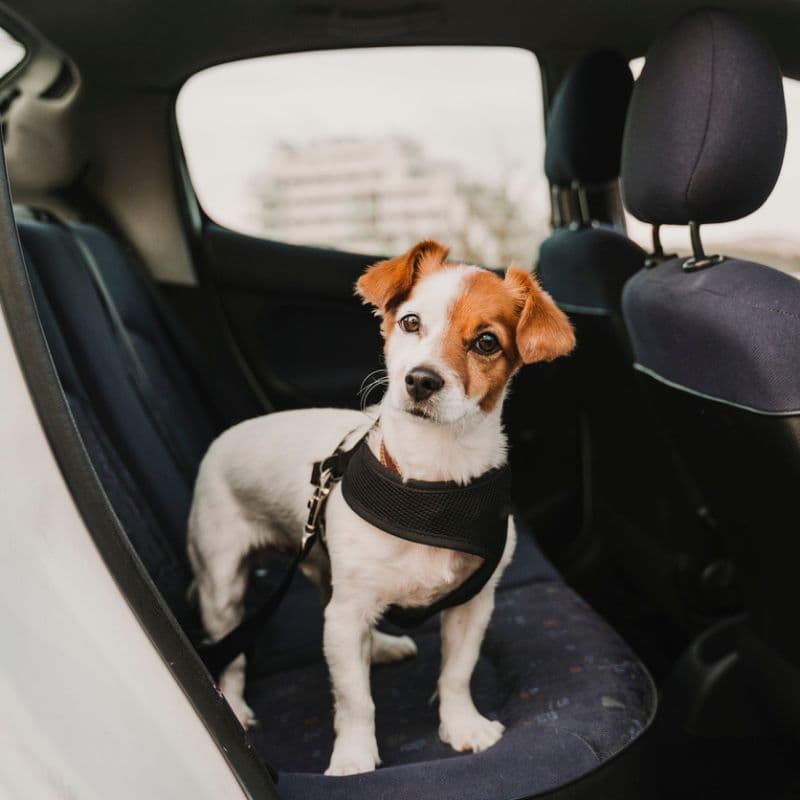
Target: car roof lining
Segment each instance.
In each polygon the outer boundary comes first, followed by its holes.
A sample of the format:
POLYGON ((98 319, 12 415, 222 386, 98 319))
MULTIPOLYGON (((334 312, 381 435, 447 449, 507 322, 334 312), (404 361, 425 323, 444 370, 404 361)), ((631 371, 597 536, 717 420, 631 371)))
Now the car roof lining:
POLYGON ((247 0, 206 1, 202 6, 143 0, 109 3, 98 0, 6 0, 5 7, 28 22, 73 59, 85 79, 107 85, 176 89, 187 77, 215 63, 268 54, 316 49, 412 44, 501 45, 525 47, 543 54, 559 51, 581 53, 600 47, 614 49, 631 58, 644 53, 651 39, 684 12, 702 5, 721 7, 736 13, 770 40, 787 74, 800 75, 800 58, 794 33, 800 23, 800 6, 790 0, 737 0, 704 4, 691 0, 650 0, 646 5, 610 0, 588 4, 581 0, 561 0, 557 3, 521 3, 505 0, 493 4, 490 11, 478 0, 399 0, 389 3, 372 0, 287 0, 255 4, 247 0))

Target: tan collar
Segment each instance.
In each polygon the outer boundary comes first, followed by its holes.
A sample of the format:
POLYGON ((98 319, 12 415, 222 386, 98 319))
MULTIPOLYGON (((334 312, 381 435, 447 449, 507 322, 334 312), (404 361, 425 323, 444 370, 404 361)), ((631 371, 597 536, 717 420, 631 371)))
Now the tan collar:
POLYGON ((400 472, 396 462, 389 453, 386 447, 384 439, 382 435, 380 446, 380 461, 383 466, 392 471, 400 475, 400 472))

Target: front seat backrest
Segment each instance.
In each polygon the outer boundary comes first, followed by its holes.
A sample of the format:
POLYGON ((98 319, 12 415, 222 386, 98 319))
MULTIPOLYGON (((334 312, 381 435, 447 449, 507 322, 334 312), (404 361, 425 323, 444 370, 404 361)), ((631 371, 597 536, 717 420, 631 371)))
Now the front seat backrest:
POLYGON ((632 357, 621 311, 622 287, 644 265, 648 254, 616 227, 591 220, 589 195, 614 187, 618 179, 625 120, 634 80, 625 58, 610 52, 598 52, 583 59, 568 71, 555 95, 548 119, 545 167, 548 179, 561 196, 570 192, 582 218, 558 228, 541 246, 538 267, 543 285, 570 317, 576 329, 578 345, 574 356, 558 368, 571 374, 584 428, 583 442, 585 471, 584 514, 596 538, 605 543, 600 552, 612 555, 613 561, 648 599, 677 623, 685 623, 687 602, 682 584, 674 580, 678 563, 694 565, 696 559, 687 559, 685 541, 696 541, 693 528, 697 524, 661 435, 643 402, 632 366, 632 357))
MULTIPOLYGON (((625 201, 633 215, 650 224, 691 225, 693 258, 674 258, 637 274, 624 288, 623 306, 637 365, 676 444, 691 465, 709 506, 708 523, 730 550, 743 586, 753 626, 745 640, 764 677, 782 672, 800 685, 800 631, 796 622, 796 565, 800 556, 798 487, 800 474, 800 281, 769 267, 728 256, 704 254, 700 239, 700 224, 735 220, 755 211, 771 193, 780 171, 786 142, 786 118, 781 73, 770 47, 738 20, 720 11, 701 11, 686 16, 652 47, 633 95, 624 141, 622 171, 625 201)), ((763 686, 790 688, 788 683, 764 679, 763 686)), ((794 691, 795 712, 800 720, 800 701, 794 691)))

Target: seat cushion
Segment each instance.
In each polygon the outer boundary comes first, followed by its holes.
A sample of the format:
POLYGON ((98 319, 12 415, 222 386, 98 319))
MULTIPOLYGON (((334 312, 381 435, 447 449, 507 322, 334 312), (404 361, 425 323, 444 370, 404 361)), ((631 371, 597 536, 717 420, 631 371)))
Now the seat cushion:
POLYGON ((332 704, 327 669, 320 650, 321 611, 300 588, 289 606, 282 607, 269 659, 258 653, 248 680, 247 698, 262 724, 250 734, 260 755, 280 771, 279 789, 284 798, 407 798, 410 784, 417 795, 443 799, 512 798, 537 794, 583 776, 622 750, 647 728, 656 708, 656 692, 647 671, 623 641, 557 575, 538 550, 527 532, 497 595, 495 610, 472 683, 474 699, 481 713, 502 721, 507 731, 497 746, 477 755, 460 755, 439 740, 437 710, 433 698, 440 664, 439 626, 433 621, 412 633, 420 651, 416 657, 401 663, 374 667, 372 674, 378 743, 383 765, 373 773, 345 778, 328 778, 322 775, 332 751, 332 704), (284 638, 286 628, 303 628, 307 637, 284 638), (303 613, 303 626, 298 626, 296 612, 303 613))

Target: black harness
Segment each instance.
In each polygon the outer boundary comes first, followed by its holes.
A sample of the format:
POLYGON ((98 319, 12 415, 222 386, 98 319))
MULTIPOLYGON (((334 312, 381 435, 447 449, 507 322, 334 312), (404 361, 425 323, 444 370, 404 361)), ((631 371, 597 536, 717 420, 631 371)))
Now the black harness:
POLYGON ((369 448, 366 434, 349 450, 342 449, 348 436, 328 458, 314 464, 311 481, 314 487, 301 546, 280 584, 258 609, 218 642, 201 644, 198 651, 212 674, 217 675, 238 655, 249 650, 263 625, 277 608, 289 587, 296 570, 318 540, 325 540, 325 506, 335 484, 341 481, 344 500, 357 515, 381 530, 412 542, 473 554, 483 559, 481 565, 453 590, 429 606, 391 606, 383 615, 389 622, 402 627, 415 627, 442 610, 468 602, 483 588, 497 567, 505 549, 510 502, 510 470, 508 466, 492 469, 465 485, 454 482, 403 481, 400 475, 382 465, 369 448))

